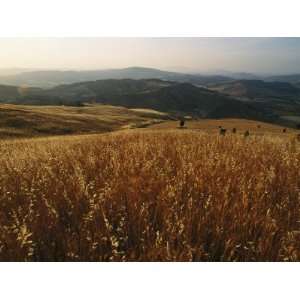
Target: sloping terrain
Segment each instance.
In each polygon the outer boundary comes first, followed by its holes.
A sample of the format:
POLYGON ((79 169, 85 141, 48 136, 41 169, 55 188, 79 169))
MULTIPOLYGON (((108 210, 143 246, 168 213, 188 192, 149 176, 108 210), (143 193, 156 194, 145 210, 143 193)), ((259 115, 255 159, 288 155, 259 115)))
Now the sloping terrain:
POLYGON ((99 70, 81 71, 59 71, 55 70, 49 71, 50 70, 24 72, 7 76, 0 76, 0 84, 36 86, 39 87, 47 88, 62 84, 69 84, 78 82, 111 79, 150 79, 150 78, 183 82, 187 82, 201 85, 205 85, 211 83, 222 82, 230 80, 232 78, 220 75, 212 75, 188 74, 160 70, 151 68, 135 67, 128 67, 130 68, 118 69, 99 70))
POLYGON ((300 74, 291 74, 287 75, 278 75, 270 76, 265 78, 266 81, 276 81, 287 82, 296 85, 300 85, 300 74))
POLYGON ((296 126, 296 120, 300 115, 300 90, 288 83, 265 82, 258 80, 241 80, 228 83, 216 84, 207 89, 190 83, 181 83, 156 79, 143 79, 139 80, 127 79, 109 79, 62 85, 49 89, 7 86, 0 86, 0 102, 5 103, 35 105, 65 105, 77 107, 82 107, 87 103, 96 103, 133 108, 153 109, 158 111, 170 113, 179 117, 189 115, 198 118, 241 118, 265 121, 282 124, 286 126, 296 126))
POLYGON ((102 80, 77 83, 69 85, 61 85, 54 88, 45 90, 35 89, 23 96, 18 96, 12 103, 24 104, 55 105, 59 104, 74 105, 83 105, 83 103, 98 103, 131 108, 141 108, 152 109, 165 112, 171 112, 178 115, 189 114, 194 116, 207 118, 212 117, 218 118, 227 117, 235 117, 260 119, 264 119, 263 110, 260 111, 250 104, 242 102, 216 92, 187 83, 179 83, 154 79, 142 80, 122 79, 124 80, 102 80))
POLYGON ((25 101, 24 99, 31 96, 32 95, 38 93, 40 96, 43 90, 39 88, 21 86, 1 85, 0 86, 0 103, 19 102, 25 101))
POLYGON ((156 110, 182 114, 188 114, 194 116, 206 118, 216 117, 239 117, 259 119, 263 118, 263 114, 247 103, 242 102, 220 94, 203 88, 199 88, 187 83, 182 83, 162 88, 155 91, 111 97, 108 100, 103 98, 102 102, 114 105, 119 105, 127 107, 132 107, 151 108, 156 110))
MULTIPOLYGON (((239 80, 237 81, 233 81, 229 83, 220 84, 216 84, 210 87, 212 90, 217 91, 244 101, 250 103, 257 109, 263 112, 266 117, 274 122, 288 126, 294 126, 300 121, 298 121, 300 114, 300 89, 288 82, 267 82, 260 80, 239 80)), ((226 105, 223 110, 226 110, 226 105)))
POLYGON ((39 94, 42 90, 38 88, 33 88, 18 86, 0 85, 0 102, 4 102, 15 101, 16 99, 20 99, 31 94, 39 92, 39 94))
POLYGON ((238 80, 234 81, 220 84, 216 84, 209 87, 212 89, 232 96, 239 97, 255 98, 259 98, 278 97, 276 98, 285 97, 295 97, 300 96, 300 90, 291 84, 287 82, 267 82, 260 80, 238 80))
POLYGON ((8 100, 15 99, 20 96, 19 88, 15 86, 1 85, 0 86, 0 96, 3 102, 6 98, 8 100))
POLYGON ((176 84, 173 82, 165 81, 154 79, 141 80, 123 79, 118 80, 114 79, 109 79, 107 80, 102 80, 83 82, 76 83, 68 85, 60 85, 51 89, 45 90, 43 94, 48 96, 59 97, 65 100, 72 101, 76 100, 81 101, 95 101, 100 102, 102 99, 107 101, 111 98, 118 96, 137 94, 157 90, 164 87, 170 86, 176 84))
POLYGON ((0 139, 7 138, 44 136, 87 133, 106 132, 124 128, 143 127, 153 123, 160 122, 165 119, 169 119, 168 115, 152 110, 148 111, 132 110, 121 107, 116 107, 105 105, 90 105, 82 107, 46 106, 26 106, 20 105, 2 104, 0 107, 0 139))
POLYGON ((142 80, 137 80, 127 79, 117 80, 111 79, 113 80, 101 80, 75 83, 68 85, 60 85, 50 89, 30 88, 26 87, 8 86, 4 85, 0 86, 0 102, 5 103, 25 104, 44 105, 77 105, 83 102, 101 102, 102 99, 109 99, 112 97, 151 91, 175 84, 174 82, 171 82, 154 79, 142 80))

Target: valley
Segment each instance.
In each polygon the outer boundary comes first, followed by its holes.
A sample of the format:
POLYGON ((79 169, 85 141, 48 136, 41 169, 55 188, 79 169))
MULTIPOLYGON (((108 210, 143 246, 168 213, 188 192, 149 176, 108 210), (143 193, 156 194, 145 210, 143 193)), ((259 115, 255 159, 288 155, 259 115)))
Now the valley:
POLYGON ((299 230, 300 140, 298 126, 300 114, 299 89, 292 83, 281 83, 250 79, 244 80, 212 76, 203 78, 195 75, 188 76, 151 72, 162 77, 141 79, 150 70, 130 69, 137 78, 101 79, 68 83, 46 86, 0 85, 0 260, 5 261, 300 261, 299 230))
MULTIPOLYGON (((37 82, 38 86, 20 84, 27 81, 18 81, 19 85, 5 85, 5 80, 0 81, 0 103, 18 105, 41 106, 85 107, 89 105, 104 105, 123 107, 129 109, 150 109, 164 113, 178 119, 188 115, 195 119, 218 119, 229 118, 244 119, 267 122, 293 128, 297 127, 300 114, 300 90, 297 84, 296 76, 286 77, 292 81, 272 81, 272 77, 260 79, 236 79, 225 77, 209 75, 205 76, 193 74, 191 75, 161 71, 161 70, 134 67, 120 70, 84 72, 75 72, 74 79, 83 81, 72 82, 63 80, 71 74, 61 71, 57 79, 62 83, 48 88, 37 82)), ((39 71, 18 74, 22 77, 33 76, 37 78, 43 78, 42 74, 56 77, 55 72, 39 71)))

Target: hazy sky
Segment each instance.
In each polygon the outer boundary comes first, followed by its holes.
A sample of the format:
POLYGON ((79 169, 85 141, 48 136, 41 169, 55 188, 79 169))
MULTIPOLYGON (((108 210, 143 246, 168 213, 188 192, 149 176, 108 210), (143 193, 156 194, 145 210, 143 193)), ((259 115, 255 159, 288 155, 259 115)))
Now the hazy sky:
POLYGON ((63 69, 96 69, 119 68, 133 66, 140 66, 183 71, 207 71, 222 70, 267 73, 289 73, 300 72, 300 38, 173 38, 168 38, 25 38, 0 38, 0 68, 40 68, 63 69))

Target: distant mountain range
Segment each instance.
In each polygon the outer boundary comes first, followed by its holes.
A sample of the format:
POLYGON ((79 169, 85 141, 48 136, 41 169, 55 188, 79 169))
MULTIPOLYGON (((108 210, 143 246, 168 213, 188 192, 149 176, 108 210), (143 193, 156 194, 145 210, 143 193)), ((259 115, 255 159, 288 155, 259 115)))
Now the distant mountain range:
POLYGON ((158 70, 159 69, 136 67, 130 67, 132 68, 102 70, 80 71, 53 71, 49 70, 25 72, 6 76, 0 76, 0 84, 20 86, 24 85, 28 86, 48 88, 63 84, 68 84, 87 81, 91 81, 109 79, 148 79, 150 78, 155 79, 168 80, 180 82, 186 82, 201 85, 206 85, 211 83, 222 82, 232 80, 229 77, 217 75, 208 75, 188 74, 158 70))
POLYGON ((0 68, 0 76, 9 76, 19 74, 25 72, 34 71, 33 69, 21 68, 0 68))
POLYGON ((293 74, 289 75, 281 75, 266 77, 265 80, 268 81, 274 81, 279 82, 277 81, 283 82, 287 82, 292 84, 298 87, 300 87, 300 74, 293 74))
POLYGON ((218 83, 210 86, 211 89, 233 96, 237 97, 256 98, 267 98, 271 97, 280 98, 292 97, 294 98, 300 96, 300 89, 296 87, 290 83, 286 82, 268 82, 261 80, 237 80, 223 83, 218 83))
POLYGON ((237 117, 243 115, 243 117, 256 118, 260 119, 264 116, 260 112, 250 105, 213 91, 204 88, 200 88, 189 83, 181 83, 157 80, 138 80, 124 79, 122 80, 109 80, 89 82, 60 86, 54 88, 46 92, 56 97, 60 96, 70 101, 79 100, 83 102, 91 100, 101 103, 126 107, 131 108, 150 108, 161 111, 188 114, 199 117, 214 118, 216 115, 232 117, 237 117), (223 108, 227 105, 228 109, 222 114, 223 108))
MULTIPOLYGON (((270 80, 278 77, 267 78, 263 80, 259 79, 235 79, 224 76, 212 75, 204 76, 196 74, 185 74, 146 68, 135 67, 126 69, 99 71, 42 71, 26 72, 6 77, 17 83, 13 85, 0 85, 0 102, 23 104, 46 105, 67 105, 80 106, 86 103, 100 103, 135 108, 148 108, 180 115, 189 115, 200 118, 223 118, 227 117, 255 119, 294 126, 295 122, 300 122, 300 89, 297 85, 297 75, 284 76, 278 78, 292 81, 292 82, 285 81, 279 82, 270 80), (47 86, 47 88, 33 87, 34 85, 41 86, 47 86), (110 77, 115 79, 98 79, 110 77), (55 83, 64 83, 59 85, 55 83)), ((244 73, 240 76, 252 78, 248 73, 244 73)), ((0 77, 1 82, 4 77, 0 77)))
POLYGON ((270 82, 259 80, 238 80, 234 81, 212 85, 211 89, 235 98, 252 104, 259 110, 264 111, 266 116, 272 116, 277 123, 285 124, 300 123, 300 90, 297 86, 287 82, 270 82))
POLYGON ((43 90, 39 88, 29 87, 23 87, 7 85, 0 85, 0 102, 7 102, 14 101, 18 98, 20 98, 28 96, 37 92, 38 91, 42 92, 41 91, 43 90))
POLYGON ((170 81, 164 81, 157 79, 143 79, 139 80, 127 79, 110 79, 77 83, 68 85, 61 85, 50 89, 28 88, 21 88, 10 86, 1 86, 0 91, 0 101, 8 103, 23 104, 48 105, 70 105, 77 106, 86 103, 99 103, 125 107, 130 108, 148 108, 170 113, 176 116, 189 115, 198 118, 243 118, 276 122, 276 116, 274 116, 264 107, 255 105, 249 101, 241 101, 233 97, 188 83, 181 83, 170 81))
POLYGON ((211 84, 220 83, 236 80, 256 80, 273 81, 288 82, 300 86, 300 74, 287 75, 265 76, 244 72, 217 71, 209 73, 195 74, 165 71, 153 68, 135 67, 128 67, 130 68, 117 69, 97 70, 77 71, 71 70, 67 71, 55 70, 46 70, 14 69, 0 69, 0 84, 19 86, 27 86, 49 88, 63 84, 70 84, 79 82, 100 80, 109 79, 159 79, 163 80, 190 83, 198 85, 207 86, 211 84))

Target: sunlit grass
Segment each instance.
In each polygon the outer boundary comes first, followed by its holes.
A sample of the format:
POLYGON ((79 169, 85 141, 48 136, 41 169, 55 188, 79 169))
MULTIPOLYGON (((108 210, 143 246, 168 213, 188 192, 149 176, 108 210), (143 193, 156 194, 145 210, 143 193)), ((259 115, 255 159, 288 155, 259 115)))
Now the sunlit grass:
POLYGON ((49 138, 0 142, 0 259, 6 261, 161 261, 296 261, 300 259, 300 143, 288 136, 251 136, 247 138, 233 134, 222 136, 186 130, 155 131, 141 130, 93 136, 77 136, 65 138, 49 138))

